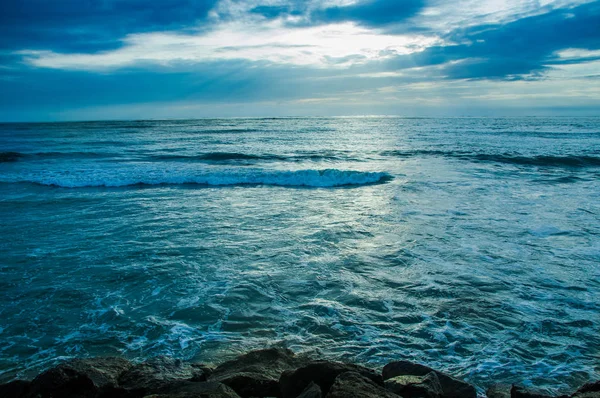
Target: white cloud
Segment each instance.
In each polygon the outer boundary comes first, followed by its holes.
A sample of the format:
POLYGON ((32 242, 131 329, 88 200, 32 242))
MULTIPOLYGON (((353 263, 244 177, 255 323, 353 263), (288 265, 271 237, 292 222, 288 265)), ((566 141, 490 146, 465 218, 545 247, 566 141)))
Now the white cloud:
POLYGON ((19 51, 27 62, 37 67, 78 70, 97 70, 121 68, 144 63, 164 65, 183 62, 192 63, 217 60, 240 59, 255 61, 266 61, 274 63, 323 67, 332 65, 331 59, 339 59, 336 65, 341 67, 383 58, 396 54, 407 54, 422 50, 429 46, 442 43, 439 38, 421 35, 385 35, 348 23, 310 27, 287 27, 280 19, 266 23, 230 22, 221 24, 214 30, 207 33, 189 34, 182 34, 171 32, 161 32, 130 35, 123 39, 123 47, 117 50, 91 54, 79 53, 64 54, 47 51, 19 51))
MULTIPOLYGON (((552 65, 550 72, 545 76, 549 80, 553 80, 566 81, 570 79, 577 79, 591 77, 600 77, 600 60, 594 60, 596 61, 583 62, 561 65, 552 65)), ((600 93, 600 89, 598 87, 598 83, 594 84, 589 83, 588 81, 587 86, 592 88, 600 93)))
MULTIPOLYGON (((18 52, 28 64, 42 68, 100 71, 143 65, 156 65, 167 66, 183 63, 191 64, 209 61, 238 59, 252 61, 264 61, 272 63, 326 68, 341 68, 403 54, 419 52, 430 46, 447 44, 439 37, 451 30, 484 23, 495 23, 546 12, 554 8, 574 6, 588 0, 458 0, 454 2, 435 0, 410 22, 411 26, 426 27, 437 33, 392 35, 350 23, 302 27, 289 25, 289 18, 304 18, 286 16, 271 21, 249 11, 259 5, 285 6, 289 2, 282 0, 252 0, 246 1, 222 0, 211 12, 212 30, 187 34, 175 32, 154 32, 128 35, 122 39, 122 47, 115 50, 96 53, 59 53, 51 51, 23 50, 18 52)), ((302 4, 308 10, 327 6, 350 4, 357 0, 309 0, 302 4)))
POLYGON ((594 1, 595 0, 488 0, 484 1, 478 0, 458 0, 454 1, 440 0, 435 0, 412 21, 417 25, 431 28, 440 34, 449 32, 453 30, 477 25, 503 23, 510 22, 524 17, 543 14, 558 8, 567 8, 594 1))
POLYGON ((556 55, 560 58, 566 60, 574 60, 583 59, 587 58, 600 57, 600 50, 589 50, 585 49, 569 48, 571 49, 566 49, 556 52, 556 55))

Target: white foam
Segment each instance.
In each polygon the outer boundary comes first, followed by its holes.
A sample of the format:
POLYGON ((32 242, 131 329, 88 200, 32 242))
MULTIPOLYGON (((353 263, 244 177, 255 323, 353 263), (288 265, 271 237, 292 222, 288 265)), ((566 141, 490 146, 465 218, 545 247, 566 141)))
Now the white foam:
POLYGON ((137 185, 183 184, 196 184, 216 186, 233 185, 262 185, 285 186, 330 187, 353 185, 363 185, 384 182, 391 178, 389 174, 382 172, 367 172, 335 169, 286 171, 255 169, 194 169, 186 168, 166 170, 162 169, 128 168, 110 168, 105 170, 99 169, 82 170, 67 172, 56 172, 46 171, 24 175, 15 176, 9 179, 0 176, 0 182, 30 182, 45 185, 69 188, 90 187, 119 187, 137 185))

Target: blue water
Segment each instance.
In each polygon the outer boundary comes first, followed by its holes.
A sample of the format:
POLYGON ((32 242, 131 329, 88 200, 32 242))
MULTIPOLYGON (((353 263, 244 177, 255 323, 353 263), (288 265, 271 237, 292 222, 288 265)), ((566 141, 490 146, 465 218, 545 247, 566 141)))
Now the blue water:
POLYGON ((600 375, 600 118, 416 119, 388 118, 281 118, 0 125, 0 381, 29 376, 52 365, 59 357, 122 355, 136 360, 164 353, 192 360, 206 360, 279 342, 295 350, 317 350, 327 356, 376 366, 405 357, 452 373, 483 387, 495 381, 534 384, 553 392, 566 391, 600 375))

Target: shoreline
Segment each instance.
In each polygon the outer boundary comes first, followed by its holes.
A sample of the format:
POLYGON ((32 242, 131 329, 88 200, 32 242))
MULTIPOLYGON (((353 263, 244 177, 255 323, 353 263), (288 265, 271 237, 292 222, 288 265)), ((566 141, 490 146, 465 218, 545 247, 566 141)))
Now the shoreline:
POLYGON ((338 362, 303 354, 296 355, 291 350, 283 348, 269 348, 247 352, 230 360, 213 365, 185 361, 168 357, 156 357, 140 363, 135 363, 121 357, 105 357, 70 359, 37 375, 33 380, 16 380, 0 385, 0 398, 52 398, 56 397, 113 398, 190 398, 194 397, 223 398, 279 397, 284 398, 349 398, 353 397, 416 398, 475 398, 479 397, 498 398, 600 398, 600 381, 591 381, 567 395, 548 395, 543 391, 515 384, 494 384, 484 394, 475 386, 452 376, 420 364, 402 360, 388 363, 382 369, 378 370, 351 363, 338 362))

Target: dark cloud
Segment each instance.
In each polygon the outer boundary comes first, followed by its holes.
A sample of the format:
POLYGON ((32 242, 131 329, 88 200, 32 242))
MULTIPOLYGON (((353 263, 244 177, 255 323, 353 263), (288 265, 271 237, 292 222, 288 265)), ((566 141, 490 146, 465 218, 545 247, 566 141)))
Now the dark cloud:
POLYGON ((0 5, 0 49, 11 50, 27 48, 32 49, 49 49, 57 51, 83 51, 87 52, 111 49, 121 46, 119 40, 128 33, 144 32, 157 30, 178 29, 192 26, 198 21, 204 19, 217 0, 1 0, 0 5))
POLYGON ((315 22, 326 23, 352 21, 367 26, 373 27, 400 23, 413 16, 425 6, 425 0, 368 0, 345 6, 331 7, 316 11, 311 15, 311 19, 315 22))
POLYGON ((297 15, 301 13, 299 10, 296 10, 290 6, 258 6, 250 10, 251 13, 262 15, 266 18, 271 19, 277 18, 281 16, 288 15, 297 15))
MULTIPOLYGON (((347 6, 338 6, 312 9, 307 7, 307 2, 293 0, 286 5, 261 5, 251 9, 252 13, 259 14, 268 19, 272 19, 290 15, 303 17, 300 22, 293 22, 292 25, 317 25, 350 21, 369 27, 388 27, 400 24, 418 13, 426 4, 425 0, 363 0, 347 6)), ((404 26, 397 29, 403 31, 408 27, 404 26)), ((417 27, 410 27, 409 31, 413 31, 417 27)))
POLYGON ((600 49, 600 2, 596 1, 571 9, 560 9, 541 15, 520 19, 504 25, 494 25, 478 26, 453 32, 446 38, 450 41, 460 43, 456 45, 431 47, 420 53, 400 56, 388 62, 386 67, 392 69, 402 69, 420 66, 433 66, 447 63, 442 72, 447 78, 496 79, 518 79, 530 74, 539 74, 555 63, 562 63, 553 53, 568 48, 576 48, 592 50, 600 49), (450 61, 462 61, 454 63, 450 61))

